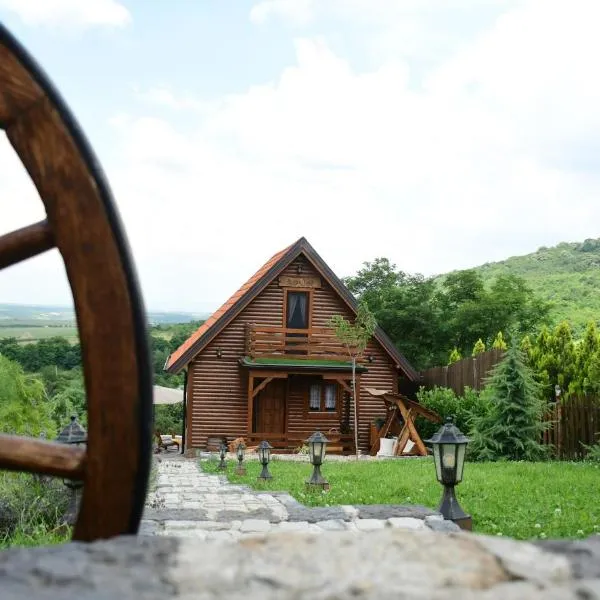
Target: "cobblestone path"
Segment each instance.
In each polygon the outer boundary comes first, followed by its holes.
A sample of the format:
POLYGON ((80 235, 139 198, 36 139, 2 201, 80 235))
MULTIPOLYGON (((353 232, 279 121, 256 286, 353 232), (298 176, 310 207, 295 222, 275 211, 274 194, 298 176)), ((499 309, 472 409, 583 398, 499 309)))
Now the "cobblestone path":
POLYGON ((326 530, 346 530, 363 531, 381 529, 388 527, 414 529, 432 529, 446 531, 454 531, 458 528, 433 511, 422 506, 380 505, 341 506, 310 508, 301 504, 286 493, 272 492, 257 492, 245 486, 230 484, 224 476, 202 472, 196 459, 183 459, 178 457, 162 457, 157 465, 157 478, 153 489, 148 496, 140 531, 140 535, 165 535, 196 538, 219 541, 232 541, 250 536, 274 532, 306 532, 319 533, 326 530))

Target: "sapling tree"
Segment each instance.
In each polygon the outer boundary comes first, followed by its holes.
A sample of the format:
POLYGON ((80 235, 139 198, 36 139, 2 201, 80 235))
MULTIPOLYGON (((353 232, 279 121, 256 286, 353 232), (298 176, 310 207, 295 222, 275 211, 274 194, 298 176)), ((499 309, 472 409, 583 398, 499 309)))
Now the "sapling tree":
POLYGON ((354 437, 356 452, 356 457, 358 460, 358 424, 357 409, 356 386, 356 360, 362 357, 369 341, 374 332, 377 325, 375 318, 365 303, 361 302, 358 306, 357 314, 353 324, 341 315, 335 315, 329 320, 329 325, 334 331, 336 336, 345 347, 352 364, 352 398, 354 413, 354 437))

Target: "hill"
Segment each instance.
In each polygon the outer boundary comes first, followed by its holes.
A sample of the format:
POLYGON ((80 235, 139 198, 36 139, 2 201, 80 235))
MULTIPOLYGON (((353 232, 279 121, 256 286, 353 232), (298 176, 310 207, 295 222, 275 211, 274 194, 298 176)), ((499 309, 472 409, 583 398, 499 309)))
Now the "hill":
POLYGON ((588 239, 581 243, 561 243, 553 247, 540 247, 536 252, 522 256, 511 257, 503 261, 484 264, 474 269, 489 283, 499 275, 511 273, 523 277, 534 292, 542 298, 551 302, 553 306, 551 316, 554 321, 569 320, 576 330, 581 330, 590 320, 600 323, 600 239, 588 239))
MULTIPOLYGON (((0 338, 15 337, 21 342, 25 343, 49 337, 58 336, 65 337, 74 343, 77 339, 77 330, 74 310, 72 307, 40 305, 27 305, 0 303, 0 338)), ((150 326, 163 325, 168 326, 173 324, 190 322, 205 319, 209 316, 208 313, 197 313, 158 311, 149 311, 147 315, 150 326)))

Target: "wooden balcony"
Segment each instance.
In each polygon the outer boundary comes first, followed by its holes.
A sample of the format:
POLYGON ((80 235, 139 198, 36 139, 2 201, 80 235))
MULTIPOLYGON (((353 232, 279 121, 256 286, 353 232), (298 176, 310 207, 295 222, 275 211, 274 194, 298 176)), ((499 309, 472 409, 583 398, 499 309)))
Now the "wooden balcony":
POLYGON ((327 360, 348 362, 350 359, 346 347, 336 337, 333 330, 329 328, 291 329, 283 327, 246 324, 246 353, 251 359, 260 358, 291 358, 299 360, 327 360))

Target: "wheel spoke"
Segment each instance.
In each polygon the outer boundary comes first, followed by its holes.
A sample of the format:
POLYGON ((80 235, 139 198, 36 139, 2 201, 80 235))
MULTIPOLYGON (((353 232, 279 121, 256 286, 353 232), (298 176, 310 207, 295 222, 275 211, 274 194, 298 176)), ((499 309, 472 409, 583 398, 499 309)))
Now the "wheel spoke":
POLYGON ((35 473, 40 473, 73 479, 82 479, 85 471, 85 449, 78 447, 52 442, 10 435, 0 435, 0 468, 35 473))
POLYGON ((40 222, 20 229, 4 235, 0 237, 0 269, 4 268, 40 254, 53 248, 54 246, 54 238, 48 222, 44 220, 40 222))

